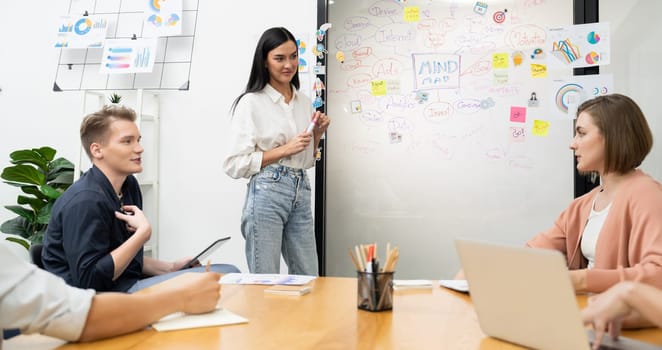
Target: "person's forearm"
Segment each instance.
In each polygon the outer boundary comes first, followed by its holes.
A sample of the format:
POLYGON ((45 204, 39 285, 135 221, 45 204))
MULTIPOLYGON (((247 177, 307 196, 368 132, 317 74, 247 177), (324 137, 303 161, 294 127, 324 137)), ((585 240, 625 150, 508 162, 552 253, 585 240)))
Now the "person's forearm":
POLYGON ((174 264, 170 262, 166 262, 148 257, 143 257, 143 273, 147 275, 152 276, 160 275, 174 271, 174 264))
POLYGON ((184 301, 176 293, 162 292, 143 294, 100 293, 94 296, 84 329, 79 340, 86 341, 104 338, 140 330, 164 316, 182 309, 181 305, 184 301))
POLYGON ((151 232, 143 232, 142 230, 152 230, 148 227, 146 228, 142 228, 137 231, 127 240, 121 245, 115 249, 110 253, 113 259, 114 269, 113 280, 115 280, 125 271, 132 259, 133 259, 149 238, 151 232))
POLYGON ((282 158, 288 156, 285 146, 280 146, 275 148, 268 151, 263 152, 261 167, 261 169, 271 164, 276 163, 282 158))
POLYGON ((578 293, 582 293, 587 291, 587 270, 585 269, 581 269, 577 270, 571 270, 570 273, 573 286, 574 290, 578 293))
POLYGON ((661 290, 649 285, 641 283, 632 283, 621 295, 622 300, 633 309, 639 312, 642 317, 658 327, 662 327, 662 290, 661 290))

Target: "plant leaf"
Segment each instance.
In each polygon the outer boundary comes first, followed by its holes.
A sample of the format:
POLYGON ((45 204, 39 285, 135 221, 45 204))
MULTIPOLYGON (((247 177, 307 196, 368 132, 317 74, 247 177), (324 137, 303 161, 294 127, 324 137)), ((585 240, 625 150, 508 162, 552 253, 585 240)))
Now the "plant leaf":
POLYGON ((26 241, 22 239, 14 237, 6 237, 5 239, 8 241, 10 241, 18 244, 22 246, 28 250, 29 252, 29 243, 26 241))
POLYGON ((22 205, 26 204, 28 205, 36 212, 47 204, 47 200, 43 200, 38 198, 30 197, 19 195, 17 201, 17 203, 22 205))
POLYGON ((43 170, 43 172, 48 171, 48 160, 43 157, 35 148, 31 150, 21 150, 15 151, 10 154, 11 163, 16 164, 24 164, 26 163, 33 164, 43 170))
POLYGON ((63 170, 65 171, 60 171, 57 173, 53 173, 49 174, 47 181, 47 183, 53 185, 53 184, 66 185, 65 190, 70 185, 73 183, 73 176, 74 172, 69 170, 63 170))
POLYGON ((11 205, 13 206, 5 206, 5 208, 9 210, 22 217, 31 222, 31 221, 35 220, 35 213, 32 211, 25 208, 21 206, 15 206, 11 205))
POLYGON ((33 185, 29 185, 29 186, 24 185, 20 187, 22 191, 27 194, 33 195, 38 198, 47 201, 49 197, 48 197, 41 192, 38 187, 33 185))
POLYGON ((54 200, 58 198, 61 194, 61 192, 52 187, 48 185, 44 185, 40 186, 40 191, 45 195, 54 200))
POLYGON ((37 223, 40 224, 47 225, 49 222, 51 214, 51 212, 54 202, 49 202, 49 203, 39 210, 37 214, 37 223))
POLYGON ((52 148, 47 146, 44 146, 38 149, 32 149, 36 152, 40 154, 43 158, 44 159, 49 162, 53 160, 56 153, 56 150, 52 148))
POLYGON ((0 227, 0 231, 7 234, 15 234, 25 238, 28 238, 32 233, 29 227, 28 221, 24 218, 19 216, 9 220, 5 221, 0 227))
POLYGON ((28 237, 28 240, 30 240, 31 244, 39 244, 43 243, 43 237, 47 229, 47 225, 40 225, 40 226, 39 230, 36 230, 35 233, 28 237))
POLYGON ((51 172, 55 172, 60 170, 61 169, 67 169, 73 171, 75 167, 75 165, 71 162, 65 158, 61 157, 50 162, 49 165, 51 172))
POLYGON ((33 167, 28 165, 22 164, 18 164, 20 165, 11 166, 4 168, 2 174, 0 174, 0 177, 5 180, 12 182, 25 183, 29 184, 42 185, 45 183, 45 175, 33 167))

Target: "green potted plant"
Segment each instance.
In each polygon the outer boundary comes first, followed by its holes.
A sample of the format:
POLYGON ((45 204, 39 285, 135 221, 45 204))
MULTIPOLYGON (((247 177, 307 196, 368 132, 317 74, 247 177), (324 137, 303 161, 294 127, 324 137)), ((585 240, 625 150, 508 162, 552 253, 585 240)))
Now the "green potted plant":
MULTIPOLYGON (((55 158, 56 150, 50 147, 33 148, 14 151, 10 155, 12 165, 4 168, 0 176, 7 184, 20 188, 22 192, 17 198, 17 205, 8 205, 4 207, 19 216, 4 222, 0 227, 1 232, 9 234, 15 234, 25 238, 32 243, 41 243, 49 221, 52 207, 55 201, 73 182, 74 164, 65 158, 55 158)), ((20 239, 9 237, 6 239, 16 241, 20 239)))
POLYGON ((118 104, 121 102, 122 96, 116 93, 112 93, 108 98, 109 102, 112 104, 118 104))

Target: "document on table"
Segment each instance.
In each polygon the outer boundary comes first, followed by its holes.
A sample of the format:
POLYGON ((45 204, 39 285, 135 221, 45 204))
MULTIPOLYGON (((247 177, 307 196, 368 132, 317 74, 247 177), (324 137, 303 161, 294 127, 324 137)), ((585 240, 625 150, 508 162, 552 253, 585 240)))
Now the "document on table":
POLYGON ((417 289, 432 289, 433 286, 432 281, 428 280, 393 280, 393 286, 394 290, 417 289))
POLYGON ((230 273, 222 276, 220 283, 223 284, 247 284, 270 285, 304 285, 316 279, 316 276, 298 275, 270 274, 256 274, 234 273, 230 273))
POLYGON ((440 280, 440 286, 448 288, 457 291, 465 293, 469 293, 469 287, 467 281, 468 280, 440 280))
POLYGON ((179 312, 168 315, 151 325, 156 331, 167 331, 214 326, 247 323, 248 320, 223 308, 218 307, 215 311, 203 314, 187 314, 179 312))

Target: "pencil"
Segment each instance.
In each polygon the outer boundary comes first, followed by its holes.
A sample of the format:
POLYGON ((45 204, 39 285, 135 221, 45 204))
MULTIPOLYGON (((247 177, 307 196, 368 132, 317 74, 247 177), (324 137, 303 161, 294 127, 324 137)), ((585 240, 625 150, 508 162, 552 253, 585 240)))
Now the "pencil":
POLYGON ((205 269, 205 272, 209 272, 210 270, 210 259, 208 259, 205 269))
POLYGON ((356 258, 352 252, 350 247, 349 249, 348 247, 348 251, 352 261, 355 267, 356 271, 360 271, 361 269, 356 258))

